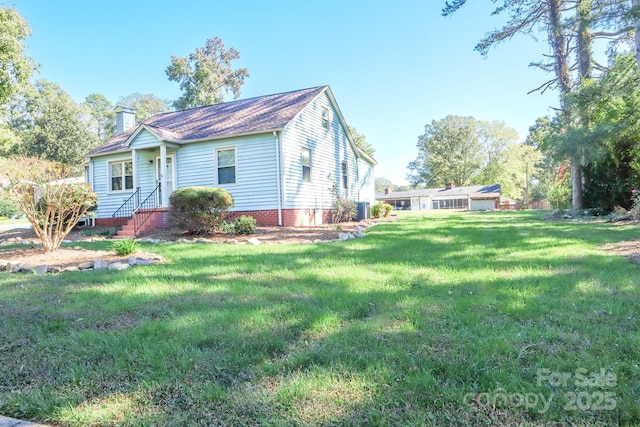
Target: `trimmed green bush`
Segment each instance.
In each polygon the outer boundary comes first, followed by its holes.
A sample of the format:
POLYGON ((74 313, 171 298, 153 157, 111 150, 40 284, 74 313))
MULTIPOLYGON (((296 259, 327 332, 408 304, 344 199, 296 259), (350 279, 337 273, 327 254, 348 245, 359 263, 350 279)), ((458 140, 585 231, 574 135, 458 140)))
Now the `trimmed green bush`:
POLYGON ((210 234, 223 229, 226 219, 229 215, 229 210, 233 205, 233 197, 225 190, 220 188, 200 187, 186 187, 174 191, 170 196, 169 220, 174 225, 179 228, 194 234, 210 234))
POLYGON ((383 217, 388 217, 393 209, 393 206, 389 204, 385 203, 383 203, 382 206, 383 212, 381 212, 383 217))
POLYGON ((250 216, 243 215, 235 219, 234 224, 234 230, 236 234, 251 234, 255 232, 256 228, 256 219, 250 216))
POLYGON ((3 197, 3 193, 0 193, 0 217, 12 217, 13 215, 17 215, 21 214, 19 209, 10 199, 3 197))
POLYGON ((385 203, 380 203, 373 205, 371 208, 371 216, 374 218, 388 217, 393 209, 392 205, 385 203))

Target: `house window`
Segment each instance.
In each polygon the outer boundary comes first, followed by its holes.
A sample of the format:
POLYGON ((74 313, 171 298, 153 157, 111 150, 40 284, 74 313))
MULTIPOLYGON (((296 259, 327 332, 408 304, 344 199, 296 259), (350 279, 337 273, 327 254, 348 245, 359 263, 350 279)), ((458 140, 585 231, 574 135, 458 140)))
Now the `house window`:
POLYGON ((322 127, 327 130, 329 130, 330 126, 330 113, 328 109, 329 108, 323 107, 322 110, 322 127))
POLYGON ((342 186, 346 191, 348 188, 348 167, 347 162, 342 162, 341 165, 342 185, 342 186))
POLYGON ((131 160, 124 160, 126 161, 113 162, 109 163, 110 187, 110 191, 116 191, 133 190, 133 166, 131 160))
POLYGON ((303 147, 301 157, 303 182, 311 182, 311 150, 303 147))
POLYGON ((217 150, 217 172, 218 184, 234 184, 236 181, 236 163, 235 148, 231 148, 229 149, 223 149, 217 150))

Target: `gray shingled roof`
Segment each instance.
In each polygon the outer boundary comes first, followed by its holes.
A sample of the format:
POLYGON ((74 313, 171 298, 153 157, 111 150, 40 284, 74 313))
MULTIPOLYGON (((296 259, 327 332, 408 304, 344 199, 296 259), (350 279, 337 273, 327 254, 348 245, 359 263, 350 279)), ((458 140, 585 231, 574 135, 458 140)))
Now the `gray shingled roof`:
POLYGON ((157 135, 160 139, 168 142, 183 143, 191 141, 229 137, 237 135, 250 134, 283 129, 297 114, 317 96, 329 86, 321 86, 296 91, 259 97, 178 111, 163 113, 151 117, 134 127, 115 137, 102 146, 96 148, 89 153, 88 157, 120 151, 128 148, 124 143, 143 125, 157 135))
POLYGON ((466 186, 458 187, 453 187, 450 189, 442 188, 420 189, 405 191, 391 192, 386 195, 383 193, 376 193, 376 199, 381 200, 386 200, 405 199, 413 197, 449 197, 473 195, 473 196, 478 197, 484 194, 489 195, 499 194, 501 190, 500 184, 493 184, 489 185, 466 186))

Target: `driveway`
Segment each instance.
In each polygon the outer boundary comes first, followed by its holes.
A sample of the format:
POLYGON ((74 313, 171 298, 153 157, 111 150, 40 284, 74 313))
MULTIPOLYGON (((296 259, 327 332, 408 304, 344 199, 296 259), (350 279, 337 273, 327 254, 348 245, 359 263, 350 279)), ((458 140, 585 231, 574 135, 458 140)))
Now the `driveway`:
POLYGON ((0 224, 0 233, 3 232, 11 230, 20 229, 29 229, 31 228, 31 224, 27 222, 21 223, 23 222, 19 223, 0 224))

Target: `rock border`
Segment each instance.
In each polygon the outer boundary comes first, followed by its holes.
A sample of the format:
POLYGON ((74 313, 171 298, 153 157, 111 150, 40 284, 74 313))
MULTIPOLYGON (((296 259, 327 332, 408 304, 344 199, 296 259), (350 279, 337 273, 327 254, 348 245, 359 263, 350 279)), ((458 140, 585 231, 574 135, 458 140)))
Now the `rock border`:
MULTIPOLYGON (((14 273, 27 273, 39 275, 48 274, 56 274, 67 271, 95 271, 100 270, 119 271, 127 269, 133 266, 148 265, 166 262, 163 257, 152 254, 147 254, 143 256, 130 256, 126 262, 121 261, 109 262, 99 259, 64 268, 57 266, 51 266, 44 264, 33 266, 26 266, 17 261, 0 259, 0 271, 8 271, 14 273)), ((183 238, 173 241, 150 238, 143 238, 138 240, 139 242, 157 244, 169 242, 182 243, 234 244, 239 245, 244 245, 248 244, 256 246, 263 244, 286 244, 286 241, 264 242, 253 236, 244 243, 235 239, 228 239, 224 242, 207 240, 206 238, 197 238, 191 239, 183 238)), ((311 240, 302 240, 298 244, 317 244, 343 241, 365 237, 366 229, 377 223, 368 220, 358 222, 356 231, 350 232, 339 232, 338 239, 326 240, 319 239, 311 240)), ((41 245, 36 239, 23 239, 18 237, 1 240, 0 245, 22 244, 27 245, 41 245)), ((103 239, 88 239, 85 241, 94 241, 103 239)), ((63 241, 67 244, 71 241, 63 241)))
POLYGON ((37 275, 54 274, 71 271, 94 271, 101 270, 118 271, 127 269, 133 266, 151 265, 165 262, 164 258, 158 255, 150 254, 132 255, 125 261, 108 262, 101 259, 80 263, 76 266, 69 266, 64 268, 60 266, 51 266, 44 264, 33 266, 27 266, 17 261, 0 259, 0 271, 7 271, 13 273, 28 273, 37 275))

